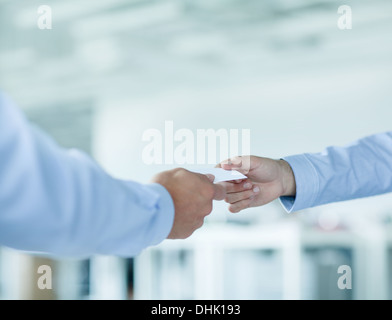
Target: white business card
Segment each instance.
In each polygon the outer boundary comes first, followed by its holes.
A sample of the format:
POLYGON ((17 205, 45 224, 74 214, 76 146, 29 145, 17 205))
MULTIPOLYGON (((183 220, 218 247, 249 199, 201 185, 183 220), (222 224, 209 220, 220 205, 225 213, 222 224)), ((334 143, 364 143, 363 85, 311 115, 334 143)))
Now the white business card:
POLYGON ((205 174, 210 174, 215 176, 215 178, 214 183, 244 179, 248 178, 247 177, 241 173, 235 170, 225 170, 221 168, 197 168, 199 169, 189 170, 196 173, 205 174))

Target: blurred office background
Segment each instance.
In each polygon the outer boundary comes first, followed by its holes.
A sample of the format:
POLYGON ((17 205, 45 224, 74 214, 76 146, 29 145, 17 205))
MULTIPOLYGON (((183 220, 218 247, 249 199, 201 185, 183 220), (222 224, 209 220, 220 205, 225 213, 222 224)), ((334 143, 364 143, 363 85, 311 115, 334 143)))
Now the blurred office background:
MULTIPOLYGON (((185 128, 196 134, 197 129, 251 129, 251 154, 277 158, 291 154, 320 151, 328 145, 343 145, 363 136, 392 129, 392 2, 387 0, 346 0, 123 0, 0 0, 0 87, 12 97, 32 121, 42 127, 63 146, 79 148, 90 154, 113 176, 147 183, 152 175, 177 165, 149 165, 143 162, 142 152, 147 143, 141 139, 146 129, 155 128, 164 133, 165 121, 173 121, 174 130, 185 128), (353 30, 339 30, 337 8, 342 5, 350 5, 353 11, 353 30), (52 9, 52 30, 40 30, 37 26, 39 5, 49 5, 52 9)), ((392 194, 379 197, 329 205, 288 215, 277 202, 234 215, 228 212, 226 204, 218 203, 205 225, 186 241, 166 241, 135 258, 95 257, 88 260, 48 259, 3 248, 0 253, 0 299, 365 299, 392 299, 392 194), (37 266, 42 264, 53 266, 53 290, 37 290, 37 266), (352 271, 352 290, 340 290, 337 285, 340 265, 350 266, 352 271)))

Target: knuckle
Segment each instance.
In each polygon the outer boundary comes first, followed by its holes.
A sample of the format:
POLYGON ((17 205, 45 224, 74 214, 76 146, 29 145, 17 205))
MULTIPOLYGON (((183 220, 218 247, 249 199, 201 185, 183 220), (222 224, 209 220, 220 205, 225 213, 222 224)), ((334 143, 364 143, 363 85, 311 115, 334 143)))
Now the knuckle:
POLYGON ((174 172, 181 175, 185 174, 186 170, 182 168, 177 168, 173 170, 176 171, 174 172))

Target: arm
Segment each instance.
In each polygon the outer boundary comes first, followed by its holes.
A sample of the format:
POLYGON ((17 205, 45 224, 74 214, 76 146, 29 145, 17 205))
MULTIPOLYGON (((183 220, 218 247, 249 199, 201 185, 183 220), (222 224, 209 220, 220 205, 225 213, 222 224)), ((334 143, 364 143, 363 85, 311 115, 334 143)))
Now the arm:
POLYGON ((287 157, 282 160, 275 160, 250 156, 250 168, 244 168, 240 157, 220 164, 225 169, 238 169, 245 172, 249 171, 247 175, 249 179, 238 184, 225 184, 228 194, 225 200, 230 203, 230 211, 237 212, 245 208, 262 205, 279 198, 287 211, 291 212, 324 204, 377 195, 392 191, 392 133, 383 133, 364 138, 344 147, 330 147, 321 153, 296 155, 287 157))
POLYGON ((215 195, 215 189, 207 177, 190 173, 182 169, 165 172, 155 177, 152 184, 146 185, 134 182, 115 179, 108 175, 88 157, 81 152, 63 150, 38 129, 30 126, 24 117, 1 92, 0 94, 0 244, 23 250, 41 251, 61 255, 83 256, 94 254, 107 254, 125 256, 133 256, 148 246, 157 244, 167 237, 178 238, 189 236, 202 222, 204 218, 211 210, 212 199, 215 195), (180 199, 186 199, 200 209, 197 212, 184 206, 180 199), (193 195, 198 187, 206 190, 196 199, 193 195), (189 185, 183 185, 184 177, 189 185))
POLYGON ((392 132, 366 137, 344 147, 329 147, 321 153, 292 156, 284 158, 290 165, 294 174, 297 188, 296 197, 281 197, 282 203, 289 212, 333 202, 337 202, 366 197, 392 192, 392 132))

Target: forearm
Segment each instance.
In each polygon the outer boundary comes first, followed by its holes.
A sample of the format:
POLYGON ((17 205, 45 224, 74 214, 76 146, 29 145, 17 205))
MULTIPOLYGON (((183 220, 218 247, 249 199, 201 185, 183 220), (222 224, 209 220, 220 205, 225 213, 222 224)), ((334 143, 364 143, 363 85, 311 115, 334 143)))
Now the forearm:
POLYGON ((131 256, 148 246, 162 241, 170 232, 174 215, 174 207, 169 193, 160 185, 146 185, 114 179, 108 175, 87 156, 77 151, 67 151, 60 148, 49 138, 39 130, 31 127, 16 108, 0 94, 0 181, 0 244, 23 250, 42 251, 60 255, 71 255, 112 254, 124 256, 131 256))
POLYGON ((330 147, 321 153, 292 156, 284 158, 290 165, 295 176, 296 188, 296 197, 282 197, 281 200, 286 209, 290 212, 312 207, 328 203, 348 200, 382 194, 392 191, 392 133, 385 133, 364 138, 345 147, 330 147))
MULTIPOLYGON (((67 196, 56 195, 59 205, 54 208, 61 215, 68 218, 63 225, 59 227, 59 234, 53 241, 61 240, 64 235, 64 242, 53 248, 48 248, 50 252, 64 251, 62 253, 72 255, 79 254, 103 254, 125 256, 134 256, 147 247, 152 245, 156 245, 167 237, 171 229, 174 216, 174 206, 170 195, 165 188, 157 184, 144 185, 136 182, 115 179, 109 176, 87 156, 78 152, 73 152, 69 155, 70 159, 70 172, 64 173, 69 175, 69 181, 63 191, 67 196)), ((53 211, 48 207, 47 213, 53 211)), ((53 184, 59 183, 53 180, 53 184)))

